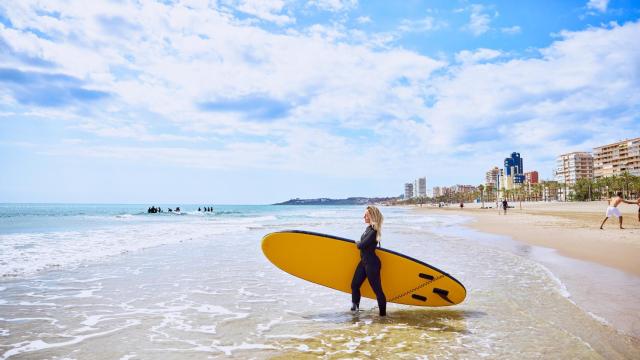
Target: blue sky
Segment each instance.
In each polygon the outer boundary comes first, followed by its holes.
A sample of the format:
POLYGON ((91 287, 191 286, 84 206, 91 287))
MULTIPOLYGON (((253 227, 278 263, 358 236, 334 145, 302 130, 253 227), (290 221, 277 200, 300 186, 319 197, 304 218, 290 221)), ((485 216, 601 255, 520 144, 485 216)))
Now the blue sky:
POLYGON ((545 180, 551 177, 556 155, 572 151, 589 151, 595 146, 640 135, 640 6, 637 1, 399 1, 318 0, 305 2, 284 0, 158 1, 24 1, 0 4, 0 169, 0 202, 217 203, 271 203, 297 197, 395 196, 403 192, 403 183, 425 175, 429 186, 482 183, 485 172, 516 150, 523 156, 525 171, 537 170, 545 180))

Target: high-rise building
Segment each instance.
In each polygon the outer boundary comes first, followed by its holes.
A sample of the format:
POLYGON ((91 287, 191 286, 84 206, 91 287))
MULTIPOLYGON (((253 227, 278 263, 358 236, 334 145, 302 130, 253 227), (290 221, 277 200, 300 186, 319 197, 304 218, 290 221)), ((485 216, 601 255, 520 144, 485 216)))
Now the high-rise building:
POLYGON ((539 175, 537 171, 530 171, 532 172, 528 172, 524 173, 525 179, 525 183, 532 184, 537 184, 539 181, 539 175))
POLYGON ((619 175, 626 171, 631 175, 640 176, 640 138, 633 138, 635 139, 626 140, 594 148, 593 151, 593 175, 596 179, 615 175, 619 175))
POLYGON ((442 191, 440 187, 433 187, 432 192, 433 192, 433 196, 434 198, 442 195, 442 191))
POLYGON ((405 185, 404 198, 407 199, 413 198, 414 194, 413 183, 405 183, 405 185))
POLYGON ((485 185, 488 186, 492 186, 493 188, 497 188, 498 186, 499 178, 500 174, 500 170, 496 165, 494 168, 486 172, 485 179, 485 185))
POLYGON ((504 159, 504 166, 505 172, 507 177, 511 177, 512 184, 521 184, 524 182, 523 165, 523 160, 518 152, 513 152, 510 157, 504 159))
POLYGON ((518 152, 513 152, 510 157, 504 159, 504 169, 499 169, 498 182, 498 186, 497 186, 500 197, 504 196, 501 190, 512 190, 524 183, 525 177, 523 173, 523 160, 518 152))
POLYGON ((418 178, 416 181, 417 186, 418 187, 414 188, 416 193, 418 197, 426 197, 426 177, 421 177, 423 178, 418 178))
POLYGON ((554 179, 560 183, 564 183, 568 185, 574 185, 578 179, 585 178, 592 179, 594 174, 594 159, 590 153, 586 152, 574 152, 561 155, 556 159, 556 168, 554 172, 554 179))

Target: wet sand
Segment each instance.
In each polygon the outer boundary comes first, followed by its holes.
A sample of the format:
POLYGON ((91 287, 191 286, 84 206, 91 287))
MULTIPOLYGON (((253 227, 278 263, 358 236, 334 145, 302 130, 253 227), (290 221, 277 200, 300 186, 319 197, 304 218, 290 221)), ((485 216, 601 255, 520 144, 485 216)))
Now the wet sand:
POLYGON ((560 202, 523 202, 521 208, 518 202, 509 204, 515 207, 508 209, 506 216, 495 208, 495 203, 484 203, 493 208, 481 209, 481 204, 466 204, 462 210, 456 205, 440 208, 425 205, 419 210, 471 216, 476 220, 469 225, 479 231, 508 236, 518 241, 533 245, 556 249, 561 255, 596 263, 626 272, 640 277, 640 222, 638 222, 638 205, 621 204, 619 208, 623 216, 623 230, 619 229, 617 218, 610 218, 604 226, 604 230, 599 230, 607 205, 606 201, 564 203, 560 202))
MULTIPOLYGON (((418 212, 426 214, 453 214, 467 216, 472 220, 466 225, 471 231, 475 231, 478 239, 487 233, 502 236, 506 240, 513 240, 528 247, 525 256, 548 267, 567 288, 572 301, 589 313, 625 333, 640 339, 640 291, 637 286, 640 281, 640 224, 638 220, 638 206, 625 204, 619 205, 623 218, 623 229, 619 229, 618 220, 613 218, 608 219, 603 231, 599 229, 607 204, 605 200, 596 202, 552 203, 511 203, 506 215, 492 203, 485 203, 489 208, 482 209, 480 204, 466 204, 462 210, 458 205, 440 208, 429 206, 416 208, 418 212)), ((499 246, 500 241, 493 238, 487 243, 499 246)), ((522 252, 512 246, 510 251, 515 253, 522 252)))

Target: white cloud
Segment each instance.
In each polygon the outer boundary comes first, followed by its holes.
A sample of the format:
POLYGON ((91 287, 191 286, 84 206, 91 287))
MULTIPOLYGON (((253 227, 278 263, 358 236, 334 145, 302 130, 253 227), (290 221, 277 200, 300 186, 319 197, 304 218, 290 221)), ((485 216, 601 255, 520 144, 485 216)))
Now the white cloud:
POLYGON ((490 28, 491 16, 484 12, 486 8, 482 5, 474 4, 470 6, 470 11, 471 11, 469 23, 465 27, 465 29, 471 32, 475 36, 479 36, 487 32, 490 28))
POLYGON ((521 27, 516 25, 517 26, 505 27, 501 28, 500 31, 506 34, 511 35, 520 34, 521 32, 521 27))
POLYGON ((417 20, 409 20, 407 19, 403 20, 398 28, 402 32, 426 32, 436 30, 445 27, 446 23, 442 21, 438 21, 432 17, 427 17, 417 20))
POLYGON ((483 48, 475 51, 464 50, 460 52, 455 55, 456 61, 467 64, 476 63, 489 60, 493 60, 503 55, 501 51, 490 49, 483 48))
POLYGON ((587 4, 587 8, 589 9, 596 10, 602 12, 606 12, 608 6, 609 0, 589 0, 587 4))
MULTIPOLYGON (((391 45, 394 34, 370 34, 352 31, 340 24, 312 26, 306 29, 273 33, 239 19, 218 8, 151 3, 125 4, 46 3, 51 8, 67 15, 57 21, 41 22, 27 0, 4 9, 17 29, 1 28, 0 36, 14 49, 58 64, 56 68, 40 70, 66 74, 114 95, 101 106, 52 110, 46 114, 68 127, 109 139, 117 138, 146 140, 146 144, 128 146, 83 144, 89 156, 150 160, 203 168, 270 168, 357 177, 366 172, 374 158, 385 177, 418 168, 433 169, 456 176, 466 176, 474 170, 481 176, 497 153, 524 149, 544 159, 568 150, 589 150, 581 148, 612 134, 612 122, 623 132, 638 131, 640 88, 636 75, 640 56, 636 42, 640 35, 639 23, 561 33, 557 41, 541 51, 539 57, 506 60, 501 50, 485 48, 458 52, 454 65, 391 45), (265 119, 251 118, 251 112, 205 110, 199 105, 254 97, 267 99, 286 108, 282 116, 265 119), (114 38, 96 20, 105 14, 141 26, 129 36, 114 38), (26 27, 57 33, 54 40, 35 37, 26 27), (183 144, 206 144, 212 140, 221 146, 194 150, 183 144), (468 159, 469 168, 455 168, 461 155, 468 159), (166 142, 181 142, 181 146, 169 146, 166 142)), ((0 98, 6 112, 33 111, 31 106, 21 106, 4 92, 0 98)), ((488 31, 490 19, 476 22, 478 34, 488 31)), ((287 4, 270 8, 272 14, 282 14, 287 4)), ((475 7, 476 13, 483 15, 484 9, 475 7)))
POLYGON ((239 0, 234 4, 236 9, 240 11, 257 17, 264 20, 272 22, 278 25, 283 25, 290 24, 295 22, 295 18, 291 16, 282 14, 282 12, 286 3, 282 0, 239 0))
POLYGON ((373 22, 369 16, 361 16, 357 18, 356 17, 356 22, 360 24, 365 24, 373 22))
POLYGON ((315 7, 319 9, 334 12, 339 12, 348 11, 358 7, 358 0, 312 0, 308 2, 308 5, 315 7))

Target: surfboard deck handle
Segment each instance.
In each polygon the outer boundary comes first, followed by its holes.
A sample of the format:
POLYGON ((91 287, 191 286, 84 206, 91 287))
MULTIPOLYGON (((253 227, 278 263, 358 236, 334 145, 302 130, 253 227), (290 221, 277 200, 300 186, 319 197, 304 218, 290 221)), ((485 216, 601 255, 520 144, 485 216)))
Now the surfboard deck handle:
POLYGON ((452 302, 448 297, 449 293, 449 291, 439 288, 433 288, 432 292, 438 295, 443 299, 448 302, 453 304, 453 300, 452 302))
POLYGON ((427 274, 421 273, 419 273, 419 277, 422 278, 429 280, 433 280, 435 278, 432 276, 427 274))

